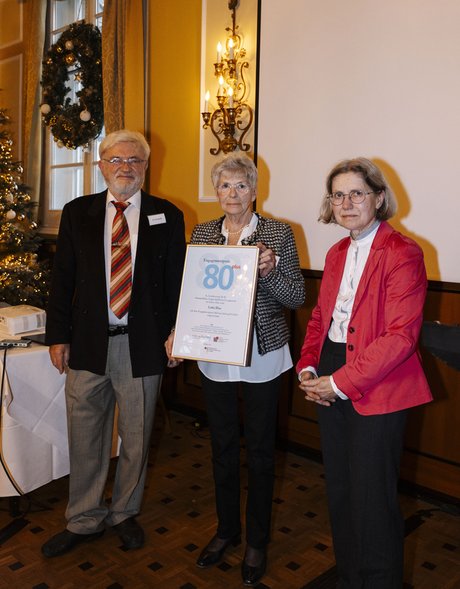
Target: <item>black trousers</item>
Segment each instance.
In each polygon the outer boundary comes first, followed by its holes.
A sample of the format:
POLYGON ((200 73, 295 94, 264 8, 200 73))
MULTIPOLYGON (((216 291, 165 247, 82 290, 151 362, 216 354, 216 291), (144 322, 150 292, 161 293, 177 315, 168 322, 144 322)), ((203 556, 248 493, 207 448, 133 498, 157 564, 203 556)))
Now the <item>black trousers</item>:
MULTIPOLYGON (((329 407, 318 406, 321 440, 333 541, 339 579, 338 589, 401 589, 403 585, 403 558, 404 524, 399 505, 397 487, 406 416, 406 410, 388 414, 365 416, 358 414, 351 401, 338 400, 329 407)), ((322 351, 318 372, 319 375, 330 375, 345 363, 345 344, 337 344, 327 339, 322 351)))
POLYGON ((246 507, 246 542, 254 548, 263 549, 269 541, 270 535, 272 500, 275 471, 275 462, 274 458, 278 401, 282 376, 264 383, 230 382, 218 382, 210 380, 202 374, 202 384, 205 397, 211 437, 216 507, 218 522, 217 535, 221 538, 229 538, 241 533, 240 498, 240 432, 238 410, 238 391, 240 386, 244 404, 244 431, 248 472, 248 489, 246 507))

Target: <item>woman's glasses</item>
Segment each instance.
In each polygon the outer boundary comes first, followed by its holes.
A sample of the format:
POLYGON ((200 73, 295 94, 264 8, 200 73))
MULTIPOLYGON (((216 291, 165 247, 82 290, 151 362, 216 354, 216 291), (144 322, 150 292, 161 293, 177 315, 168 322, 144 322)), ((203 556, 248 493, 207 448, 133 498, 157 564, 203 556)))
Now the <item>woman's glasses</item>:
POLYGON ((326 196, 331 202, 331 204, 336 206, 341 205, 344 201, 345 197, 349 197, 350 201, 354 204, 358 204, 362 203, 367 195, 375 192, 371 191, 366 192, 361 190, 353 190, 348 193, 339 192, 335 192, 326 196))
POLYGON ((249 185, 243 182, 240 182, 235 184, 231 184, 227 182, 225 182, 217 186, 217 192, 222 195, 227 195, 233 188, 237 194, 242 195, 246 194, 250 189, 249 185))

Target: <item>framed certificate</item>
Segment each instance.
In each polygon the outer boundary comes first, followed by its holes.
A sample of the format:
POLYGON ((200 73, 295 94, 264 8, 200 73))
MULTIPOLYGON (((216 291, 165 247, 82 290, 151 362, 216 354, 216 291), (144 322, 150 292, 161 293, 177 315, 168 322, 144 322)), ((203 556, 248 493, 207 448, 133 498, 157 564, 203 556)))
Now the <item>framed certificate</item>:
POLYGON ((188 245, 184 269, 172 352, 174 357, 243 366, 248 366, 252 346, 253 316, 257 283, 259 249, 255 246, 226 246, 188 245))

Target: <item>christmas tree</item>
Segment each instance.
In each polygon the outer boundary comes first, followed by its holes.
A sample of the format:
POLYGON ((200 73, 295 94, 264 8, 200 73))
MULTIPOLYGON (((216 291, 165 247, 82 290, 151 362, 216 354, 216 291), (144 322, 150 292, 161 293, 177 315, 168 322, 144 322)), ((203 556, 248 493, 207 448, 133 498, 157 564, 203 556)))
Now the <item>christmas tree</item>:
POLYGON ((48 291, 49 273, 46 264, 38 260, 37 253, 41 240, 37 231, 37 225, 33 217, 35 204, 32 200, 27 188, 21 181, 23 170, 20 162, 13 161, 13 141, 8 130, 10 119, 5 110, 0 108, 0 301, 11 305, 28 304, 42 308, 45 308, 48 291))

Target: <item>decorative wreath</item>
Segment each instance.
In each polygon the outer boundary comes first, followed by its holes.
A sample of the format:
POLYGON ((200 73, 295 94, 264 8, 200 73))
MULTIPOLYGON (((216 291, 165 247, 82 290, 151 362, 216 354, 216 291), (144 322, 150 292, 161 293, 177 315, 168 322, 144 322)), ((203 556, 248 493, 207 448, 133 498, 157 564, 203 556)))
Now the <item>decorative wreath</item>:
POLYGON ((42 85, 42 103, 40 107, 43 121, 50 129, 58 145, 71 149, 83 146, 87 147, 89 143, 100 135, 104 124, 102 88, 102 46, 100 29, 84 22, 72 24, 50 48, 43 62, 42 85), (77 102, 73 102, 68 95, 71 89, 66 84, 71 76, 81 84, 81 89, 76 92, 77 102))

